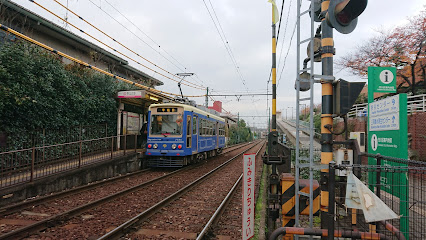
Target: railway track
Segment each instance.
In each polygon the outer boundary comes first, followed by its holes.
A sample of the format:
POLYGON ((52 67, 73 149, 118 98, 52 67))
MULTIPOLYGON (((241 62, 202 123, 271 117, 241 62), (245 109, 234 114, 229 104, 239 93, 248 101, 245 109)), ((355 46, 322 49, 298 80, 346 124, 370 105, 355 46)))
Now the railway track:
MULTIPOLYGON (((241 200, 242 192, 242 183, 243 175, 242 173, 226 196, 223 200, 201 232, 198 234, 197 239, 203 239, 207 238, 206 236, 211 239, 232 239, 240 239, 242 235, 241 231, 242 217, 242 198, 241 200)), ((264 152, 266 146, 262 146, 256 153, 256 166, 255 195, 256 193, 255 199, 257 199, 257 193, 260 187, 258 186, 261 175, 263 163, 261 156, 258 152, 264 152)))
MULTIPOLYGON (((42 235, 53 235, 51 229, 67 230, 67 228, 75 226, 75 223, 68 223, 79 217, 84 220, 90 219, 94 216, 101 217, 106 215, 100 214, 83 214, 95 208, 111 210, 115 209, 114 204, 121 206, 123 205, 114 201, 119 201, 125 194, 130 195, 136 192, 140 194, 145 194, 145 199, 155 188, 155 184, 172 179, 176 176, 186 176, 190 173, 205 168, 209 167, 205 165, 215 164, 216 160, 220 161, 220 157, 224 157, 236 148, 240 147, 244 148, 246 145, 229 148, 217 157, 203 164, 198 164, 170 172, 160 171, 148 171, 130 176, 123 176, 121 181, 120 179, 107 180, 111 183, 99 183, 98 186, 87 186, 64 193, 60 193, 24 203, 15 205, 9 208, 1 209, 2 218, 0 221, 16 222, 16 225, 10 224, 6 226, 14 226, 14 228, 5 229, 3 223, 1 229, 4 234, 0 235, 0 239, 20 238, 28 236, 37 237, 42 237, 42 235), (99 192, 107 192, 107 194, 101 194, 95 189, 108 189, 99 192), (122 181, 121 185, 129 185, 124 187, 119 187, 115 184, 122 181), (21 224, 27 225, 20 228, 15 227, 21 224), (108 202, 111 206, 109 207, 104 207, 108 202), (63 225, 65 227, 54 227, 63 225), (45 233, 38 233, 43 230, 45 233), (31 207, 29 212, 28 207, 31 207)), ((91 231, 81 230, 83 239, 90 236, 84 236, 85 233, 91 234, 91 231)), ((61 236, 60 238, 74 238, 74 236, 61 236)), ((147 198, 145 201, 150 202, 147 198)), ((100 233, 93 233, 95 235, 100 233)))
MULTIPOLYGON (((70 196, 81 193, 110 184, 117 183, 117 181, 122 181, 128 178, 127 182, 133 182, 133 180, 137 180, 143 174, 147 175, 149 179, 150 178, 155 178, 157 174, 159 176, 165 174, 167 171, 167 169, 163 169, 157 172, 150 169, 145 169, 139 171, 99 181, 67 190, 55 193, 48 195, 26 200, 18 203, 8 205, 0 208, 0 218, 5 216, 17 212, 22 211, 29 208, 52 201, 56 199, 64 198, 70 196)), ((235 145, 225 148, 221 154, 224 154, 238 147, 244 146, 247 144, 238 144, 240 145, 235 145)), ((117 189, 113 185, 111 188, 117 189)))
MULTIPOLYGON (((221 165, 192 182, 174 194, 164 199, 152 207, 129 220, 98 239, 118 239, 122 237, 126 239, 163 239, 169 237, 173 238, 194 239, 201 239, 216 221, 223 211, 226 204, 226 198, 229 200, 239 185, 236 181, 241 176, 242 168, 242 152, 221 165), (220 209, 215 211, 219 205, 220 209), (227 192, 230 188, 232 192, 227 192), (135 232, 134 233, 134 229, 139 229, 135 232)), ((263 146, 260 142, 252 147, 257 149, 257 154, 263 146)))

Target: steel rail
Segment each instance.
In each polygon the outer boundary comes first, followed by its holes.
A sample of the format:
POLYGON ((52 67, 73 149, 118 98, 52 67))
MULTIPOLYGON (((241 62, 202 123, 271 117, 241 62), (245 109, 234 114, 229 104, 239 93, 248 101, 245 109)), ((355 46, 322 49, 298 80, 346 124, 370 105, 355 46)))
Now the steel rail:
POLYGON ((157 212, 166 205, 178 198, 199 184, 218 171, 249 150, 255 146, 260 143, 254 143, 253 146, 243 151, 212 170, 202 176, 196 180, 190 183, 173 194, 159 202, 153 206, 122 224, 101 237, 97 239, 99 240, 114 239, 118 239, 129 231, 127 230, 131 228, 136 224, 144 221, 157 212))
POLYGON ((3 239, 7 239, 16 238, 29 235, 29 233, 34 232, 40 230, 44 228, 51 227, 56 223, 63 222, 63 221, 90 209, 94 208, 105 203, 132 192, 136 191, 149 185, 176 174, 185 170, 193 169, 191 168, 184 168, 177 170, 170 173, 133 187, 116 193, 86 204, 67 211, 35 223, 16 230, 5 234, 0 236, 0 240, 3 239))
MULTIPOLYGON (((50 228, 72 217, 91 209, 113 200, 129 193, 133 192, 176 174, 185 171, 189 171, 194 168, 198 166, 202 165, 202 163, 198 163, 200 164, 191 165, 188 167, 179 169, 170 173, 154 179, 148 181, 138 185, 113 194, 97 200, 64 212, 43 220, 2 235, 0 235, 0 240, 5 239, 14 239, 22 237, 29 236, 29 234, 43 229, 50 228)), ((248 146, 248 144, 241 146, 242 147, 248 146)))
POLYGON ((88 184, 64 191, 29 200, 24 202, 20 202, 12 205, 0 208, 0 217, 6 216, 33 206, 36 206, 49 201, 72 195, 93 189, 97 187, 109 184, 114 181, 115 181, 141 174, 152 169, 145 169, 135 172, 124 175, 113 177, 105 180, 101 180, 93 183, 88 183, 88 184))
MULTIPOLYGON (((242 173, 231 189, 226 196, 212 216, 200 233, 198 235, 196 239, 197 240, 201 240, 205 235, 213 224, 214 226, 220 218, 235 192, 236 192, 237 186, 240 184, 243 177, 243 173, 242 173)), ((263 148, 266 142, 263 143, 263 144, 256 153, 256 157, 257 157, 259 153, 263 148)))

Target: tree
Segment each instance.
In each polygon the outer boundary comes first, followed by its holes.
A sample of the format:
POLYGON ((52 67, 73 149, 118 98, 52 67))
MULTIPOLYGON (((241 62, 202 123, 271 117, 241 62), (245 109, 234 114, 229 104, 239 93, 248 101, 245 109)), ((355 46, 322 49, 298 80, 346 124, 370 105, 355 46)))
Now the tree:
POLYGON ((229 137, 228 144, 233 145, 231 144, 236 144, 244 142, 248 142, 253 140, 253 136, 249 127, 247 127, 245 122, 242 118, 237 124, 235 127, 235 125, 230 127, 229 132, 229 137))
POLYGON ((7 133, 10 137, 9 141, 11 148, 16 149, 20 148, 31 140, 27 136, 42 128, 61 129, 81 125, 93 125, 101 123, 106 123, 113 129, 116 125, 117 103, 114 96, 118 90, 128 89, 130 85, 118 82, 111 77, 97 73, 92 70, 76 65, 64 65, 58 57, 36 46, 22 42, 8 43, 1 46, 0 57, 0 133, 7 133))
POLYGON ((420 14, 409 19, 409 23, 405 26, 397 27, 389 31, 381 31, 378 36, 372 37, 361 45, 357 47, 355 51, 341 58, 337 63, 340 67, 350 69, 355 75, 367 76, 367 68, 370 66, 387 67, 389 66, 397 68, 397 78, 398 92, 406 92, 410 91, 414 94, 417 94, 419 86, 423 86, 423 92, 426 92, 426 86, 425 82, 426 76, 426 8, 420 14))

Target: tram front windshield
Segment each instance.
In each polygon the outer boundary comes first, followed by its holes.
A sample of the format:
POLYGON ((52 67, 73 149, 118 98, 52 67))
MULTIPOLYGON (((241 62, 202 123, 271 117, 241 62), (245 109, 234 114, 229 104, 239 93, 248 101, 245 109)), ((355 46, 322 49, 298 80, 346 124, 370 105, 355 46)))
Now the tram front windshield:
POLYGON ((182 133, 182 125, 183 121, 182 116, 181 114, 172 114, 168 115, 153 115, 152 118, 150 132, 152 135, 161 135, 165 136, 172 135, 181 135, 182 133))

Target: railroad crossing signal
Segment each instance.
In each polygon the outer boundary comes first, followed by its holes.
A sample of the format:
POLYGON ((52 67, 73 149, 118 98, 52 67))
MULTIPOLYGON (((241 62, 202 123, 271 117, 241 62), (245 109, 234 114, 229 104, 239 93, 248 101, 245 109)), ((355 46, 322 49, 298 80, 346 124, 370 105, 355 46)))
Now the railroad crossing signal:
POLYGON ((329 25, 334 28, 339 32, 345 34, 351 33, 355 28, 357 24, 357 18, 365 9, 367 5, 368 0, 330 0, 330 4, 328 9, 328 13, 326 17, 329 25))

